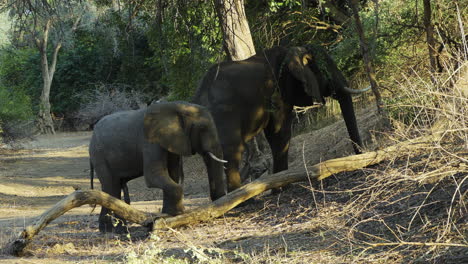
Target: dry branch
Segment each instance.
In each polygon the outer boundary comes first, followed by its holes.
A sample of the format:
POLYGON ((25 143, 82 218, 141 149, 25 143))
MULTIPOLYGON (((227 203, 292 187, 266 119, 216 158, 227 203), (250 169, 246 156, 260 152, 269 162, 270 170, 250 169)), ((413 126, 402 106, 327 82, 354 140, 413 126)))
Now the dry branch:
POLYGON ((69 195, 38 217, 34 224, 26 227, 19 235, 17 239, 8 243, 4 249, 6 253, 18 256, 22 255, 25 249, 36 235, 51 222, 71 209, 87 204, 98 204, 118 213, 118 214, 129 221, 145 226, 150 226, 155 218, 165 216, 161 214, 157 216, 148 214, 132 207, 121 200, 111 196, 109 194, 95 190, 90 190, 84 191, 78 190, 69 195))
POLYGON ((404 142, 387 148, 383 150, 328 160, 315 165, 309 168, 307 172, 304 168, 296 169, 291 169, 270 175, 263 176, 248 184, 209 204, 203 205, 193 210, 174 217, 157 219, 152 227, 155 229, 169 227, 171 228, 194 223, 206 221, 221 216, 228 211, 243 202, 263 192, 273 188, 278 188, 294 182, 306 181, 309 179, 322 180, 332 175, 337 173, 356 170, 382 162, 382 161, 395 156, 396 152, 402 153, 406 150, 411 150, 429 147, 438 136, 428 136, 419 138, 411 142, 404 142))
POLYGON ((380 162, 394 156, 397 152, 402 153, 406 150, 418 149, 428 147, 438 136, 429 136, 420 138, 411 142, 404 142, 387 148, 383 150, 324 161, 311 167, 307 171, 303 168, 286 170, 275 174, 263 176, 248 184, 211 203, 199 207, 180 215, 172 217, 163 214, 153 215, 137 210, 124 202, 105 193, 94 190, 74 192, 45 212, 39 217, 35 224, 27 227, 20 233, 19 238, 9 243, 4 250, 10 254, 21 255, 34 236, 49 223, 73 208, 88 204, 98 204, 108 208, 127 220, 145 226, 149 226, 153 223, 153 229, 170 228, 206 221, 220 216, 241 203, 267 190, 284 186, 291 183, 303 181, 310 179, 322 180, 331 175, 341 172, 357 170, 380 162))

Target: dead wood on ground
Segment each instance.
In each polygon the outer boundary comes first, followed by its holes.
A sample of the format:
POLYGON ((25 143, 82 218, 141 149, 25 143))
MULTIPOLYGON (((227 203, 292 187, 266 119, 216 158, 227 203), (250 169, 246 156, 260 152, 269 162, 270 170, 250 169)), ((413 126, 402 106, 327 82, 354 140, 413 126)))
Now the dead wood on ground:
POLYGON ((102 192, 94 190, 84 191, 76 191, 42 214, 34 224, 27 227, 20 233, 18 238, 7 244, 3 251, 18 256, 22 255, 25 249, 36 235, 48 224, 71 209, 87 204, 98 204, 108 208, 129 221, 135 223, 155 229, 166 228, 172 228, 205 221, 221 216, 241 203, 272 188, 278 188, 291 183, 310 180, 322 180, 336 173, 356 170, 379 163, 394 156, 412 150, 428 147, 438 138, 435 136, 427 136, 395 145, 382 150, 324 161, 311 167, 291 169, 270 175, 265 175, 246 185, 211 203, 199 207, 180 215, 171 217, 161 214, 149 214, 136 209, 122 201, 102 192))
POLYGON ((163 214, 154 215, 143 212, 132 207, 123 201, 103 192, 95 190, 89 190, 85 191, 79 190, 72 193, 39 216, 33 225, 28 226, 19 234, 18 238, 8 243, 3 250, 6 253, 17 256, 23 255, 25 249, 30 243, 35 235, 36 235, 51 222, 71 209, 87 204, 98 204, 118 213, 121 216, 131 222, 139 224, 143 226, 150 226, 156 218, 167 216, 163 214))

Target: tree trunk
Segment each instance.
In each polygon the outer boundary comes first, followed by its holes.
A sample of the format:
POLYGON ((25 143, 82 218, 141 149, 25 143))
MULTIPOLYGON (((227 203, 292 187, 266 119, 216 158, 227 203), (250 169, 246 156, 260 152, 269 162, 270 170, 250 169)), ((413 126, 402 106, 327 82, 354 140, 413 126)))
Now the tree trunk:
POLYGON ((424 12, 424 24, 426 33, 426 37, 428 49, 429 58, 430 66, 430 71, 432 75, 431 77, 433 84, 435 81, 434 75, 436 71, 436 55, 435 57, 436 52, 435 47, 434 30, 433 26, 431 22, 431 13, 432 13, 430 0, 423 0, 424 12))
POLYGON ((382 100, 376 79, 374 69, 372 65, 371 59, 369 55, 369 50, 362 25, 358 11, 359 0, 350 0, 349 2, 352 10, 356 28, 360 41, 360 46, 363 59, 365 65, 368 78, 373 92, 376 98, 377 109, 379 113, 382 113, 383 108, 383 104, 382 100))
POLYGON ((42 134, 55 134, 55 131, 51 113, 51 107, 50 103, 49 98, 51 83, 48 81, 44 81, 43 86, 42 92, 40 97, 40 101, 38 117, 38 125, 40 130, 42 134))
POLYGON ((215 5, 223 34, 224 40, 224 47, 229 58, 233 61, 243 60, 255 55, 255 50, 244 8, 244 0, 215 0, 215 5))
POLYGON ((50 95, 50 91, 57 60, 58 53, 61 47, 61 42, 59 42, 55 45, 52 59, 52 63, 49 68, 49 65, 47 55, 47 47, 48 43, 49 31, 51 27, 51 22, 52 21, 48 20, 45 25, 42 39, 36 39, 36 45, 39 51, 41 59, 41 70, 43 81, 43 86, 40 98, 38 118, 38 125, 41 133, 46 134, 55 134, 54 126, 51 114, 50 95))
MULTIPOLYGON (((50 94, 51 87, 56 68, 57 61, 59 52, 62 46, 62 40, 59 40, 55 43, 50 65, 48 60, 47 53, 48 42, 49 32, 52 26, 52 21, 48 20, 45 25, 42 39, 36 38, 35 42, 40 54, 41 58, 41 70, 43 81, 43 85, 41 94, 40 98, 38 118, 38 125, 41 133, 46 134, 55 134, 54 124, 51 113, 50 94)), ((71 31, 75 32, 81 20, 81 13, 74 22, 71 31)))

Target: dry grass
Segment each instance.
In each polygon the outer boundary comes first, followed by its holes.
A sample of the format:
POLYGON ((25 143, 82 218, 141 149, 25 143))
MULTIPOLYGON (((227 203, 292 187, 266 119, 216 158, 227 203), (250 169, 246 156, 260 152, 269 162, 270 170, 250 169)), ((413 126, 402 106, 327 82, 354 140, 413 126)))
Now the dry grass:
POLYGON ((395 131, 387 135, 390 141, 405 141, 418 136, 427 135, 434 132, 442 132, 442 136, 430 148, 408 153, 397 153, 393 159, 376 168, 364 170, 365 178, 355 186, 346 190, 354 196, 342 207, 347 224, 341 229, 339 240, 349 244, 350 253, 356 254, 355 262, 371 262, 376 256, 393 258, 393 262, 406 262, 463 263, 468 261, 468 209, 467 205, 468 183, 468 119, 468 64, 466 63, 447 77, 439 76, 438 83, 429 83, 416 74, 412 78, 406 77, 407 82, 400 85, 403 100, 399 100, 394 104, 388 105, 395 131), (454 83, 453 87, 447 86, 450 82, 454 83))
POLYGON ((318 183, 295 185, 279 195, 258 197, 251 204, 228 213, 225 218, 206 224, 215 229, 224 228, 229 235, 219 234, 216 240, 207 239, 208 235, 194 235, 207 227, 199 225, 166 232, 130 253, 126 260, 132 263, 468 263, 468 207, 467 203, 468 187, 468 64, 464 63, 459 69, 436 78, 436 84, 426 80, 430 78, 416 74, 404 76, 405 82, 400 83, 398 92, 402 96, 387 105, 394 130, 384 134, 385 144, 393 144, 437 132, 442 132, 442 136, 433 142, 431 147, 415 151, 395 153, 394 157, 383 164, 352 173, 342 173, 318 183), (158 246, 169 236, 174 237, 184 250, 182 255, 158 246))

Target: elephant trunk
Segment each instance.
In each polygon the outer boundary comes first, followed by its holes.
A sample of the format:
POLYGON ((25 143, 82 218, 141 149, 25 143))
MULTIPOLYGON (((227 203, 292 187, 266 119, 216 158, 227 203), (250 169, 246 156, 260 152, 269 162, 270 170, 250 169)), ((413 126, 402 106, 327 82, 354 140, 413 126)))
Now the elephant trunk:
POLYGON ((345 122, 349 136, 352 141, 354 150, 356 154, 362 154, 360 149, 362 146, 362 142, 360 137, 356 119, 351 95, 347 94, 339 96, 339 102, 343 118, 345 122))
POLYGON ((220 148, 218 151, 214 151, 212 152, 208 151, 204 153, 203 158, 204 156, 204 161, 206 166, 209 180, 210 190, 210 196, 212 201, 216 200, 223 196, 227 193, 226 190, 226 184, 224 174, 224 168, 223 164, 228 162, 218 157, 222 157, 222 152, 220 148))

